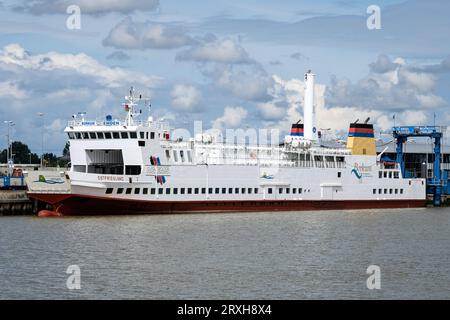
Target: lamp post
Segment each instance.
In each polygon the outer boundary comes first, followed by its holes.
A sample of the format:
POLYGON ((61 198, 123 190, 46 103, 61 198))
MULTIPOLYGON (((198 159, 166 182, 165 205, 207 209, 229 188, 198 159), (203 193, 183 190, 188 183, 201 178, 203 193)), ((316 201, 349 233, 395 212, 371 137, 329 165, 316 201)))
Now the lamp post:
POLYGON ((6 160, 7 164, 8 176, 12 175, 11 174, 12 156, 12 146, 10 136, 10 128, 15 125, 14 124, 12 121, 4 121, 5 124, 7 124, 7 158, 6 160))
POLYGON ((44 152, 44 113, 40 112, 36 114, 42 118, 41 123, 41 154, 40 165, 41 169, 43 168, 44 152))

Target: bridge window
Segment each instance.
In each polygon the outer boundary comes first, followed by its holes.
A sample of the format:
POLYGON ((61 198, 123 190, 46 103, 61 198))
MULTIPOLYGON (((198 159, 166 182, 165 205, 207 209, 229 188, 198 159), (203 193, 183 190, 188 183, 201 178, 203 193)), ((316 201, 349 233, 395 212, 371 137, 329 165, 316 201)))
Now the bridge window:
POLYGON ((134 193, 134 194, 138 195, 136 194, 140 194, 140 188, 135 188, 134 193))
POLYGON ((150 135, 150 139, 155 139, 155 132, 151 132, 150 135))
POLYGON ((166 194, 169 195, 171 194, 171 189, 170 188, 166 188, 166 194))
POLYGON ((143 188, 143 194, 146 195, 148 194, 148 188, 143 188))
POLYGON ((98 139, 104 139, 104 133, 102 132, 98 132, 97 135, 98 139))
POLYGON ((83 132, 82 135, 83 135, 83 139, 89 139, 89 136, 87 132, 83 132))
POLYGON ((239 188, 235 188, 235 194, 239 194, 239 188))
POLYGON ((392 179, 392 171, 389 171, 389 178, 392 179))
POLYGON ((220 193, 220 188, 215 188, 215 193, 218 194, 220 193))
POLYGON ((254 193, 257 194, 259 193, 259 189, 258 188, 254 188, 254 193))
POLYGON ((76 139, 82 139, 82 136, 80 132, 76 132, 75 135, 76 135, 76 139))
POLYGON ((106 190, 106 194, 112 194, 113 192, 113 188, 107 188, 106 190))
POLYGON ((140 137, 141 139, 145 139, 145 133, 144 132, 140 132, 140 137))
POLYGON ((222 194, 226 194, 226 188, 222 188, 222 194))
POLYGON ((141 166, 137 165, 129 165, 125 166, 125 174, 128 175, 140 175, 141 173, 141 166))
POLYGON ((394 171, 394 179, 399 179, 399 172, 398 171, 394 171))
POLYGON ((151 188, 150 193, 152 194, 150 195, 155 195, 156 193, 156 189, 155 188, 151 188))
POLYGON ((376 194, 376 189, 373 189, 373 194, 376 194))
POLYGON ((268 188, 268 194, 272 194, 272 188, 268 188))
POLYGON ((400 190, 400 194, 403 194, 403 191, 405 190, 401 189, 400 190))
POLYGON ((192 188, 188 188, 187 191, 188 194, 192 194, 192 188))
POLYGON ((126 194, 129 194, 127 195, 131 194, 132 190, 132 188, 127 188, 126 190, 126 194))
POLYGON ((174 188, 173 190, 173 194, 178 194, 178 188, 174 188))
POLYGON ((182 162, 185 162, 184 154, 183 150, 180 150, 180 157, 182 162))
POLYGON ((181 188, 180 191, 181 194, 185 194, 185 188, 181 188))
POLYGON ((69 139, 74 139, 75 137, 74 133, 70 132, 68 134, 69 139))
POLYGON ((119 132, 113 132, 112 135, 113 135, 113 139, 119 139, 120 137, 119 132))
POLYGON ((195 194, 199 194, 199 188, 195 188, 194 191, 195 194))
POLYGON ((128 139, 128 132, 121 132, 120 135, 121 133, 121 138, 124 139, 128 139))
POLYGON ((137 139, 137 133, 135 132, 130 132, 130 138, 133 139, 137 139))
POLYGON ((96 133, 94 132, 89 132, 90 139, 96 139, 96 133))
POLYGON ((105 138, 107 139, 111 139, 112 137, 111 132, 105 132, 105 138))
POLYGON ((228 188, 228 194, 233 194, 233 188, 228 188))
POLYGON ((164 189, 162 188, 158 188, 158 194, 161 195, 163 194, 164 189))
POLYGON ((122 194, 124 190, 123 188, 118 188, 117 190, 117 194, 122 194))
POLYGON ((292 191, 293 194, 296 194, 297 192, 297 188, 293 188, 292 191))

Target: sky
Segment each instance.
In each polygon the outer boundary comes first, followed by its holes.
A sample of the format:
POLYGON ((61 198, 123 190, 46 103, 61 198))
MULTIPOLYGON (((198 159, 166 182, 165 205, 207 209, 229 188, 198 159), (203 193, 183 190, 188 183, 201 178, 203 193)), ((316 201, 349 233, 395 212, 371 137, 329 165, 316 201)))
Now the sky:
POLYGON ((174 127, 192 129, 194 121, 201 120, 204 128, 279 128, 283 133, 303 116, 303 74, 310 69, 316 74, 316 103, 319 128, 330 128, 338 134, 344 134, 352 120, 370 118, 378 131, 388 131, 394 123, 404 125, 449 124, 450 78, 450 0, 320 0, 271 1, 245 0, 178 1, 172 0, 0 0, 0 149, 6 148, 6 121, 14 121, 13 139, 27 143, 34 152, 40 153, 43 126, 45 152, 61 153, 66 140, 63 130, 73 114, 86 111, 88 119, 101 119, 110 114, 117 118, 126 117, 120 103, 131 86, 151 99, 151 113, 154 118, 165 118, 174 127), (368 29, 367 21, 371 14, 366 11, 371 4, 380 7, 380 29, 368 29), (80 28, 68 28, 66 23, 74 20, 66 8, 75 4, 80 10, 80 28))

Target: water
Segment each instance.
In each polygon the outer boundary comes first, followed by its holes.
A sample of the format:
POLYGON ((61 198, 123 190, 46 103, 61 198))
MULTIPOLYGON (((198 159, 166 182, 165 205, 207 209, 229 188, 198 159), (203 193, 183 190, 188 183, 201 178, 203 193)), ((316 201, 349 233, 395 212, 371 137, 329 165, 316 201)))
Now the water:
POLYGON ((420 209, 311 212, 131 216, 115 217, 83 217, 46 219, 34 217, 0 217, 0 298, 63 299, 116 299, 120 298, 169 299, 345 299, 377 298, 396 299, 450 299, 450 208, 440 209, 420 209), (368 290, 366 286, 366 268, 373 264, 381 267, 381 290, 368 290), (68 290, 66 285, 68 265, 79 265, 81 272, 81 290, 68 290))

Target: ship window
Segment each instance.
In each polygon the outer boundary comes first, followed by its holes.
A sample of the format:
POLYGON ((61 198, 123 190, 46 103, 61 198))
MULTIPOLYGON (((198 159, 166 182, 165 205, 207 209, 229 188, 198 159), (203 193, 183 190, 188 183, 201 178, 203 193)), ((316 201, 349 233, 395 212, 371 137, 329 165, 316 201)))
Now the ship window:
POLYGON ((373 194, 376 194, 376 189, 373 189, 373 194))
POLYGON ((272 188, 268 188, 268 194, 272 194, 272 188))
POLYGON ((382 171, 379 171, 379 178, 382 178, 382 171))
POLYGON ((393 189, 389 189, 389 194, 392 194, 393 193, 393 189))
POLYGON ((86 166, 84 165, 74 165, 73 167, 75 172, 80 172, 85 173, 86 171, 86 166))
POLYGON ((156 189, 155 188, 151 188, 150 192, 151 191, 150 193, 153 195, 156 193, 156 189))
POLYGON ((89 139, 88 133, 86 132, 81 133, 83 134, 83 139, 89 139))
POLYGON ((82 137, 81 138, 81 133, 77 132, 74 134, 76 135, 76 139, 81 139, 82 137))
POLYGON ((286 188, 286 194, 290 194, 290 188, 286 188))
POLYGON ((150 139, 154 139, 155 137, 155 132, 151 132, 150 135, 150 139))
POLYGON ((103 132, 97 132, 97 135, 98 139, 104 139, 104 136, 103 132))
POLYGON ((384 189, 384 194, 387 194, 387 189, 384 189))
POLYGON ((138 146, 141 147, 145 147, 145 141, 138 141, 138 146))
POLYGON ((399 172, 398 171, 394 171, 394 179, 399 179, 399 172))
POLYGON ((74 139, 74 134, 71 132, 69 132, 68 135, 69 139, 74 139))
POLYGON ((180 157, 182 162, 185 162, 184 154, 183 150, 180 150, 180 157))
POLYGON ((130 132, 130 138, 133 139, 137 139, 137 133, 135 132, 130 132))
POLYGON ((219 194, 220 192, 220 188, 215 188, 215 194, 219 194))
POLYGON ((235 188, 235 194, 239 194, 239 188, 235 188))
POLYGON ((199 194, 199 188, 195 188, 194 191, 195 194, 199 194))
POLYGON ((338 178, 341 178, 342 174, 342 172, 338 172, 337 175, 338 178))
POLYGON ((222 194, 226 194, 226 188, 222 188, 222 194))
POLYGON ((297 192, 297 188, 293 188, 292 191, 293 194, 296 194, 297 192))
POLYGON ((169 161, 170 159, 170 151, 169 150, 165 150, 166 159, 169 161))
POLYGON ((132 190, 132 188, 127 188, 126 190, 126 194, 131 194, 132 190))
POLYGON ((145 133, 144 132, 140 132, 140 137, 141 139, 145 139, 145 133))
POLYGON ((158 188, 158 194, 161 195, 162 195, 164 190, 162 189, 164 188, 158 188))
POLYGON ((378 189, 378 193, 381 194, 382 194, 382 189, 378 189))
POLYGON ((174 188, 173 190, 173 194, 178 194, 178 188, 174 188))
POLYGON ((123 188, 118 188, 117 190, 117 194, 122 194, 124 190, 123 188))
POLYGON ((181 194, 185 194, 185 188, 181 188, 180 191, 181 194))
POLYGON ((110 132, 105 132, 105 138, 107 139, 111 139, 112 137, 110 132))
POLYGON ((113 188, 107 188, 106 190, 106 194, 112 194, 113 192, 113 188))
POLYGON ((89 132, 89 135, 90 139, 96 139, 96 136, 95 132, 89 132))
POLYGON ((283 188, 279 188, 279 194, 282 194, 283 192, 283 188))
POLYGON ((385 179, 386 177, 387 179, 387 171, 384 171, 383 175, 385 179))
POLYGON ((247 193, 250 194, 252 193, 252 188, 248 188, 247 193))
POLYGON ((171 189, 170 188, 166 188, 166 194, 169 195, 171 194, 171 189))
POLYGON ((140 194, 140 188, 135 188, 134 194, 135 193, 136 194, 140 194))
POLYGON ((396 188, 395 190, 395 194, 398 194, 398 189, 396 188))
POLYGON ((254 188, 254 193, 257 194, 258 194, 259 191, 258 188, 254 188))
POLYGON ((405 190, 401 189, 400 190, 400 194, 403 194, 403 191, 405 190))
POLYGON ((213 188, 208 188, 208 194, 212 194, 213 192, 213 188))
POLYGON ((389 178, 392 179, 392 171, 389 171, 389 178))
POLYGON ((191 152, 189 149, 187 152, 188 163, 189 161, 191 164, 192 160, 192 157, 191 152))
POLYGON ((192 188, 188 188, 187 191, 188 194, 192 194, 192 188))
POLYGON ((176 150, 173 150, 174 160, 176 162, 178 162, 178 155, 176 150))
POLYGON ((202 194, 206 194, 206 188, 202 188, 201 191, 202 194))
POLYGON ((129 165, 125 166, 125 174, 128 175, 140 175, 141 173, 141 166, 137 165, 129 165))
POLYGON ((302 188, 299 188, 299 193, 300 195, 303 191, 302 188))
POLYGON ((149 138, 149 134, 150 133, 146 132, 146 137, 147 141, 149 138))
POLYGON ((233 194, 233 188, 228 188, 228 194, 233 194))
POLYGON ((128 139, 128 132, 120 132, 121 138, 124 139, 128 139))
POLYGON ((112 133, 113 135, 114 140, 115 139, 119 139, 120 137, 119 132, 114 132, 112 133))
POLYGON ((148 188, 143 188, 143 194, 146 195, 148 194, 148 188))

